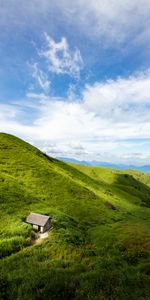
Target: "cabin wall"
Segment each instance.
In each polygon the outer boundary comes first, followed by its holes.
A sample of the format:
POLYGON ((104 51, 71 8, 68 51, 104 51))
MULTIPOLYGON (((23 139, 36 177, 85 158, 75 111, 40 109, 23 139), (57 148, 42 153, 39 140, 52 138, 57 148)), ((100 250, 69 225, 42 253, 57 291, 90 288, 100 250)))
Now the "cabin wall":
POLYGON ((49 219, 43 228, 44 231, 42 232, 48 231, 51 227, 52 225, 50 220, 49 219))
POLYGON ((34 225, 33 223, 33 228, 36 232, 37 231, 39 230, 39 226, 38 225, 34 225))
POLYGON ((48 220, 46 224, 44 225, 46 226, 39 226, 34 224, 32 225, 34 230, 37 231, 41 231, 39 232, 43 233, 47 231, 51 228, 52 224, 51 225, 51 220, 48 220))

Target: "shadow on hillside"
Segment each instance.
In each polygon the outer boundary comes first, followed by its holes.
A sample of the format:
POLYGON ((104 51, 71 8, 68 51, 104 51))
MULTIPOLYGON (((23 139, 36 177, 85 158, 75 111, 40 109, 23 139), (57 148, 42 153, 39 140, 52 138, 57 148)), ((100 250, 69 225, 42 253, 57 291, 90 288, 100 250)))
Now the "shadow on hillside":
POLYGON ((118 174, 116 177, 116 179, 112 185, 114 187, 116 187, 115 192, 118 196, 121 196, 122 192, 122 191, 129 195, 131 196, 129 197, 127 195, 127 200, 132 199, 132 195, 134 197, 133 202, 133 203, 136 202, 135 204, 140 204, 141 206, 150 207, 150 187, 134 178, 135 177, 131 175, 126 173, 124 174, 118 174), (139 203, 137 203, 136 198, 139 198, 137 199, 139 203))
POLYGON ((122 198, 122 194, 124 191, 124 196, 126 196, 127 200, 128 200, 133 197, 134 198, 132 203, 139 204, 146 207, 150 207, 150 187, 138 180, 133 177, 135 176, 126 173, 122 174, 116 174, 116 180, 111 184, 105 182, 99 179, 95 179, 84 173, 80 171, 74 167, 67 164, 61 161, 57 161, 58 165, 62 168, 66 170, 73 179, 79 178, 81 181, 87 184, 96 189, 98 188, 100 191, 100 187, 105 189, 107 193, 107 188, 111 195, 111 193, 110 186, 111 188, 113 193, 122 198))
POLYGON ((111 184, 105 182, 99 178, 97 179, 92 177, 77 169, 77 168, 62 161, 54 158, 49 157, 47 154, 42 153, 42 157, 43 155, 50 163, 54 163, 58 168, 71 178, 76 181, 80 180, 84 184, 87 186, 84 188, 92 188, 103 192, 105 189, 105 194, 107 193, 113 196, 114 195, 118 196, 120 199, 125 198, 130 202, 134 204, 134 203, 142 206, 149 207, 150 207, 150 187, 138 180, 134 178, 134 176, 127 173, 122 174, 117 172, 115 173, 116 177, 115 176, 116 180, 111 184))

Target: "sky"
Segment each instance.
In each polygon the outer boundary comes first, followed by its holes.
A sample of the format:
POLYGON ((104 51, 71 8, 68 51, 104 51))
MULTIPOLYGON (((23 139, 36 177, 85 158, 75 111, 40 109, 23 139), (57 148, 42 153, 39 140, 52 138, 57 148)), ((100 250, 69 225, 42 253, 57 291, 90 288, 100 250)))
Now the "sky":
POLYGON ((53 157, 69 157, 81 160, 143 165, 150 163, 150 0, 78 0, 74 1, 66 0, 0 0, 0 132, 13 134, 31 143, 53 157))

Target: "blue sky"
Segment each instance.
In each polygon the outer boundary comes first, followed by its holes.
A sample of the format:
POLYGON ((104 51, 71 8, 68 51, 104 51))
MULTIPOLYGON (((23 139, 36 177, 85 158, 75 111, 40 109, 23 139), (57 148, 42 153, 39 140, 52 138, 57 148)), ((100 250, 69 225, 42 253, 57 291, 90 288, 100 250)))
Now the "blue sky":
POLYGON ((55 156, 64 156, 87 160, 107 161, 117 163, 124 163, 147 164, 150 160, 150 58, 150 0, 144 0, 103 0, 78 0, 74 1, 64 0, 25 0, 0 0, 0 131, 14 134, 26 140, 39 147, 50 155, 55 156))

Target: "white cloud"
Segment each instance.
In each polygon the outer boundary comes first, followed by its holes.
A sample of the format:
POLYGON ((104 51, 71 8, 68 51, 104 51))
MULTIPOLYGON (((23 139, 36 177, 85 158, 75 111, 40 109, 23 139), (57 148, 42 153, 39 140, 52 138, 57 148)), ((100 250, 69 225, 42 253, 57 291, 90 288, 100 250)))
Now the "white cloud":
POLYGON ((143 156, 136 157, 137 162, 141 160, 145 162, 148 157, 150 142, 145 142, 144 138, 150 140, 150 122, 149 118, 150 112, 150 72, 148 71, 134 75, 128 78, 119 78, 115 80, 100 82, 90 86, 86 86, 83 91, 81 100, 71 100, 46 96, 42 93, 38 95, 34 93, 28 93, 28 102, 33 99, 35 108, 38 113, 34 120, 28 124, 24 124, 21 120, 21 114, 20 110, 16 110, 12 105, 0 106, 0 130, 13 133, 35 143, 37 146, 43 144, 43 149, 47 149, 48 153, 64 153, 68 156, 84 159, 97 159, 113 161, 119 159, 125 161, 133 153, 137 153, 137 149, 143 156), (48 149, 48 145, 53 145, 52 149, 48 149))
POLYGON ((42 135, 43 139, 47 139, 50 137, 54 140, 60 141, 64 140, 66 141, 70 140, 76 141, 76 139, 81 138, 85 139, 87 137, 92 135, 94 129, 96 132, 97 123, 94 118, 94 114, 86 111, 82 106, 82 104, 75 102, 68 102, 64 100, 61 101, 53 98, 52 101, 46 102, 40 107, 40 113, 41 117, 37 120, 34 125, 39 129, 39 135, 42 135), (92 129, 88 125, 92 123, 92 129))
POLYGON ((125 79, 123 78, 118 78, 115 80, 108 80, 105 82, 100 83, 98 82, 93 85, 87 85, 83 93, 83 101, 86 108, 94 112, 100 116, 104 119, 114 120, 115 123, 119 122, 121 123, 134 121, 135 119, 140 121, 144 120, 149 122, 148 112, 150 112, 150 70, 131 76, 125 79))
POLYGON ((61 0, 60 3, 60 7, 63 8, 66 20, 71 24, 72 22, 76 24, 78 28, 88 36, 92 38, 101 38, 106 45, 112 43, 122 43, 128 41, 131 45, 134 41, 137 43, 142 43, 150 39, 150 34, 147 30, 150 24, 150 0, 131 0, 103 0, 105 1, 97 0, 78 0, 73 3, 68 0, 61 0))
POLYGON ((56 143, 50 143, 46 142, 44 143, 38 144, 38 147, 43 151, 51 156, 58 157, 76 157, 81 158, 82 156, 86 157, 89 154, 81 144, 77 142, 70 143, 66 143, 60 142, 59 145, 56 143))
POLYGON ((14 29, 15 26, 21 28, 27 27, 32 29, 32 31, 39 33, 39 28, 46 28, 45 30, 49 32, 55 32, 58 27, 60 32, 60 26, 66 26, 74 31, 77 30, 84 34, 92 39, 98 39, 106 45, 112 43, 124 43, 129 42, 126 45, 130 47, 133 44, 144 44, 148 42, 150 38, 150 32, 148 29, 150 25, 150 0, 103 0, 78 0, 74 1, 66 0, 36 0, 28 1, 12 0, 5 0, 1 6, 0 15, 0 25, 7 31, 9 27, 14 29))
POLYGON ((80 70, 82 69, 83 65, 83 61, 79 49, 74 50, 76 51, 70 51, 68 43, 65 37, 62 38, 60 42, 56 42, 46 33, 45 32, 46 44, 46 48, 40 51, 39 50, 39 55, 42 57, 46 58, 48 64, 48 68, 50 72, 53 72, 57 74, 67 74, 77 79, 80 77, 80 70))
POLYGON ((32 63, 34 64, 29 64, 29 67, 31 71, 32 76, 36 81, 42 90, 46 93, 49 91, 50 85, 51 83, 49 79, 48 81, 48 77, 46 73, 38 67, 38 63, 32 63))
POLYGON ((44 94, 45 93, 40 93, 32 92, 28 91, 30 92, 27 92, 26 97, 29 99, 34 99, 39 101, 48 100, 49 100, 49 96, 44 94))
POLYGON ((68 100, 72 101, 76 99, 76 90, 77 86, 74 84, 69 84, 67 96, 68 96, 68 100))
POLYGON ((0 103, 0 120, 3 121, 3 119, 5 123, 6 119, 15 119, 17 115, 18 111, 13 107, 11 105, 5 104, 0 103))

